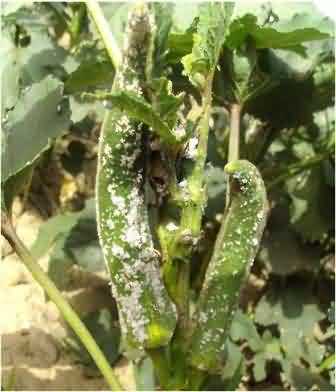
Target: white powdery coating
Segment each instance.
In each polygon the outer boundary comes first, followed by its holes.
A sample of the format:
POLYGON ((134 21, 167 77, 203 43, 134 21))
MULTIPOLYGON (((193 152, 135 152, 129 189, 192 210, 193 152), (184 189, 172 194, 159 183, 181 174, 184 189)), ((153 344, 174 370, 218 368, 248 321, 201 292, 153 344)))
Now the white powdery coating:
POLYGON ((112 147, 110 145, 106 144, 104 148, 104 154, 108 156, 109 158, 111 155, 112 151, 112 147))
POLYGON ((126 241, 124 242, 130 243, 128 244, 134 243, 138 244, 141 243, 141 236, 136 227, 128 227, 125 232, 123 239, 126 241))
POLYGON ((197 137, 192 137, 188 142, 187 148, 186 149, 185 156, 190 159, 194 159, 196 157, 197 153, 197 148, 199 141, 197 137))
MULTIPOLYGON (((236 222, 232 219, 232 226, 227 222, 226 228, 231 228, 231 232, 226 231, 224 238, 225 243, 221 245, 221 250, 217 255, 215 260, 210 261, 201 293, 201 304, 198 311, 198 323, 195 329, 195 339, 193 344, 198 360, 198 366, 202 367, 202 361, 199 361, 199 356, 208 356, 206 360, 217 362, 220 358, 216 356, 225 348, 226 330, 235 312, 238 302, 239 290, 223 294, 219 291, 225 287, 225 280, 230 278, 240 282, 240 277, 244 277, 254 260, 265 223, 265 198, 263 182, 251 171, 247 173, 236 173, 232 176, 239 181, 241 192, 240 198, 235 205, 237 210, 244 211, 245 217, 236 222), (218 286, 209 293, 208 291, 213 282, 220 281, 222 276, 222 288, 218 286), (228 271, 223 275, 222 265, 229 265, 228 271), (235 263, 230 264, 233 256, 235 263), (211 353, 216 354, 211 357, 211 353)), ((235 212, 232 209, 232 217, 236 217, 235 212)), ((231 219, 229 213, 226 219, 231 219)))
POLYGON ((150 284, 152 288, 154 297, 157 301, 158 309, 159 313, 165 312, 167 310, 166 308, 165 293, 165 289, 162 282, 160 274, 159 266, 157 260, 153 260, 152 262, 146 264, 144 271, 145 276, 148 284, 150 284))
POLYGON ((174 222, 170 222, 166 225, 166 229, 169 231, 175 231, 179 228, 178 227, 174 222))
MULTIPOLYGON (((141 126, 123 114, 114 124, 113 144, 109 146, 106 142, 101 155, 101 162, 105 164, 104 171, 106 179, 102 192, 108 195, 111 201, 111 207, 105 208, 100 220, 102 245, 105 259, 111 271, 112 285, 112 291, 118 305, 121 327, 124 334, 141 345, 146 343, 148 338, 147 329, 149 323, 155 321, 167 328, 166 321, 170 317, 176 317, 176 309, 169 299, 161 278, 158 254, 155 250, 148 221, 148 213, 142 188, 143 182, 143 169, 137 167, 136 163, 141 151, 141 126), (149 305, 146 301, 150 298, 149 305)), ((125 54, 123 63, 120 70, 116 76, 116 85, 119 91, 128 91, 142 96, 141 84, 137 74, 145 68, 144 60, 148 49, 149 39, 148 33, 154 24, 144 6, 134 10, 127 25, 128 37, 124 45, 125 54)))
POLYGON ((184 136, 185 138, 186 133, 185 129, 185 125, 181 123, 179 123, 173 130, 173 131, 177 138, 181 140, 184 136))
POLYGON ((114 243, 111 248, 111 251, 112 255, 116 257, 124 260, 125 259, 129 257, 129 254, 125 251, 123 247, 119 246, 119 245, 114 243))
POLYGON ((106 220, 106 224, 109 229, 112 230, 114 229, 114 223, 112 219, 110 218, 106 220))
POLYGON ((120 196, 119 196, 112 194, 111 196, 111 200, 112 202, 118 209, 123 210, 125 209, 125 201, 124 197, 120 196))
POLYGON ((142 284, 136 281, 127 281, 128 285, 129 293, 126 295, 118 295, 117 299, 119 304, 122 311, 123 317, 126 323, 128 328, 124 332, 126 335, 129 327, 130 327, 134 335, 140 343, 144 343, 147 337, 146 326, 149 322, 148 318, 144 317, 143 306, 141 302, 141 297, 143 293, 143 289, 142 284))

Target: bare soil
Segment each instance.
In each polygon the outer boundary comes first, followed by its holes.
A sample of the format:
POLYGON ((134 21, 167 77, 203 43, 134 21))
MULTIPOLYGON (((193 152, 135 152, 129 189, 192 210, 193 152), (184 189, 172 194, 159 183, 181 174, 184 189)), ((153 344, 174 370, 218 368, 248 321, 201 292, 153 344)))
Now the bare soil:
MULTIPOLYGON (((68 332, 57 308, 52 302, 47 300, 42 290, 34 281, 29 272, 13 252, 7 242, 1 237, 0 288, 0 319, 1 347, 1 381, 2 389, 25 390, 109 390, 103 378, 79 363, 74 354, 64 348, 63 342, 68 332)), ((19 236, 28 247, 34 242, 42 219, 31 211, 21 212, 21 205, 17 202, 14 206, 14 223, 19 236)), ((89 304, 91 309, 101 306, 101 295, 98 289, 90 287, 79 292, 67 294, 71 303, 82 315, 83 308, 89 304), (90 302, 84 299, 90 296, 90 302)), ((128 362, 124 358, 116 365, 116 372, 127 390, 134 390, 132 370, 128 362)), ((48 255, 39 261, 45 271, 48 267, 48 255)))

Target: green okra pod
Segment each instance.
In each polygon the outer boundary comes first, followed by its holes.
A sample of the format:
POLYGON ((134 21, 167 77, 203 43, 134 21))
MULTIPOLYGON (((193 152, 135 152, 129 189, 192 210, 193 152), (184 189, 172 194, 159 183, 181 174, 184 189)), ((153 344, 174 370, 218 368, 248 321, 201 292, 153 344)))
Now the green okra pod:
MULTIPOLYGON (((97 192, 98 230, 104 255, 111 277, 112 291, 117 303, 122 330, 128 344, 134 347, 153 348, 166 345, 173 334, 176 322, 176 310, 167 293, 161 278, 158 252, 154 248, 148 217, 145 193, 145 178, 144 139, 142 124, 131 119, 117 108, 112 108, 105 117, 101 133, 98 157, 97 192)), ((130 14, 127 27, 122 63, 115 76, 112 92, 128 91, 144 97, 144 88, 151 49, 153 30, 155 26, 147 5, 135 6, 130 14)))
POLYGON ((230 329, 232 318, 238 303, 240 289, 247 276, 256 255, 265 225, 267 213, 267 199, 265 187, 260 174, 256 167, 246 160, 237 160, 226 165, 225 170, 230 180, 230 203, 215 244, 214 251, 207 270, 195 313, 195 325, 191 339, 190 354, 190 360, 193 367, 210 372, 220 372, 223 366, 225 342, 230 329))

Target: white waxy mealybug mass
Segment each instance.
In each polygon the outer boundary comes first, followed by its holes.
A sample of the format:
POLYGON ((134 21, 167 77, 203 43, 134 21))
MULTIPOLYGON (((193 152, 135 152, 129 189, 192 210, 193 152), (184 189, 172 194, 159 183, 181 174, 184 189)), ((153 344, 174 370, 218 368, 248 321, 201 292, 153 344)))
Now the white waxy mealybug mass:
POLYGON ((226 165, 225 170, 230 178, 230 204, 216 241, 214 251, 208 267, 195 312, 195 324, 191 340, 190 353, 190 361, 193 367, 212 372, 221 372, 223 367, 225 342, 230 329, 232 319, 238 304, 240 289, 248 274, 257 252, 259 243, 265 226, 267 213, 267 199, 265 187, 259 171, 250 162, 243 160, 237 160, 226 165))
MULTIPOLYGON (((172 337, 176 323, 176 310, 167 293, 161 278, 158 252, 154 248, 149 222, 144 190, 144 173, 143 138, 141 124, 130 119, 118 109, 114 108, 106 114, 101 133, 99 150, 97 180, 97 196, 98 228, 100 241, 111 278, 113 295, 116 299, 122 331, 129 345, 139 348, 153 348, 166 345, 172 337)), ((143 96, 142 85, 144 84, 147 59, 150 54, 153 30, 153 19, 146 4, 133 8, 129 16, 126 33, 127 38, 124 47, 122 64, 116 74, 112 89, 113 92, 128 91, 143 96)))

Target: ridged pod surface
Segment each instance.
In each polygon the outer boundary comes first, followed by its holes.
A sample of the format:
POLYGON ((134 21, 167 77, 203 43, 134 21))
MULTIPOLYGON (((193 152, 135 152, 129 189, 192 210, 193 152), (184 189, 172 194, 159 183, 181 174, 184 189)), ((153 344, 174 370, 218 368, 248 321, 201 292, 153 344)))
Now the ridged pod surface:
POLYGON ((256 167, 246 160, 237 160, 226 165, 225 172, 230 176, 230 204, 223 222, 215 244, 213 255, 209 264, 199 298, 195 315, 195 325, 191 340, 190 360, 193 367, 213 373, 219 372, 223 367, 225 342, 230 329, 231 323, 239 298, 240 289, 246 278, 256 255, 266 221, 267 211, 267 199, 265 187, 260 174, 256 167))
MULTIPOLYGON (((176 324, 176 310, 167 293, 161 278, 158 252, 154 248, 148 217, 144 187, 144 161, 142 125, 130 119, 115 107, 106 114, 102 128, 98 153, 97 196, 98 228, 100 241, 111 278, 112 292, 117 304, 122 331, 129 345, 139 348, 155 348, 167 344, 171 338, 176 324)), ((123 51, 123 61, 115 77, 112 92, 127 91, 142 95, 154 28, 153 20, 147 5, 134 6, 129 16, 126 32, 126 40, 123 51)))

